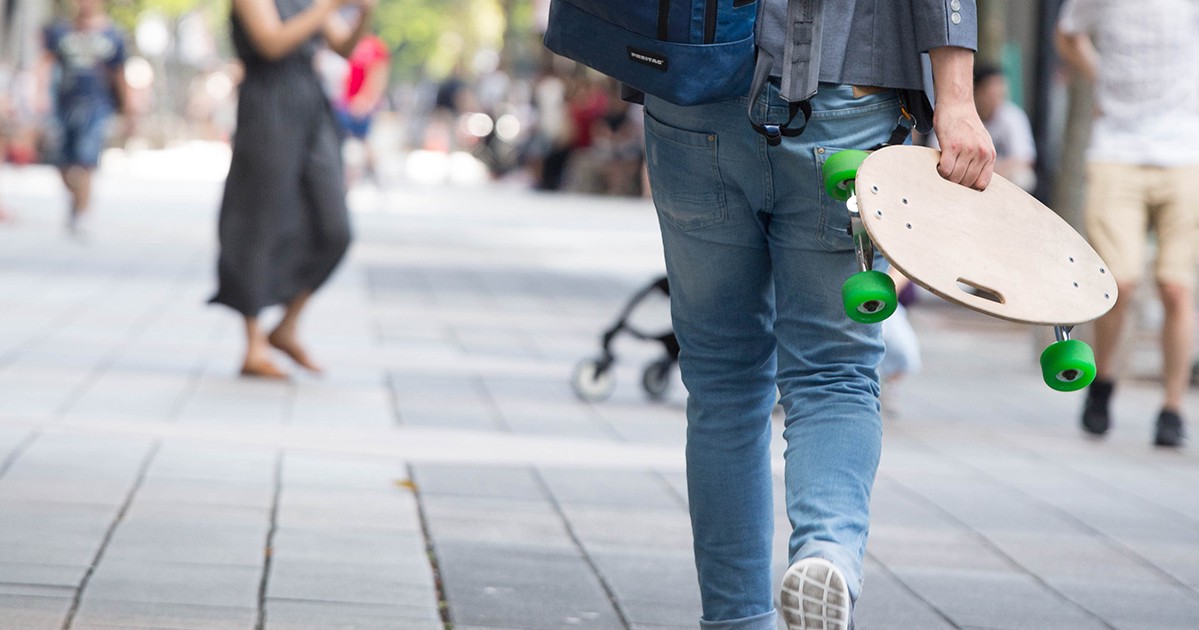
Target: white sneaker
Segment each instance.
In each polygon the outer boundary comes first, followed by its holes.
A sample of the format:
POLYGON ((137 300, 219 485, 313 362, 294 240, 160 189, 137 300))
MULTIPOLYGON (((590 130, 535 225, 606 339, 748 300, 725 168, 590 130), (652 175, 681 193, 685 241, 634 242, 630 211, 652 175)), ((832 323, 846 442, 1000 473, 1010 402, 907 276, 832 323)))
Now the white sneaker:
POLYGON ((789 630, 849 630, 851 598, 843 574, 830 562, 821 558, 806 558, 798 561, 789 567, 783 578, 780 599, 782 616, 789 630))

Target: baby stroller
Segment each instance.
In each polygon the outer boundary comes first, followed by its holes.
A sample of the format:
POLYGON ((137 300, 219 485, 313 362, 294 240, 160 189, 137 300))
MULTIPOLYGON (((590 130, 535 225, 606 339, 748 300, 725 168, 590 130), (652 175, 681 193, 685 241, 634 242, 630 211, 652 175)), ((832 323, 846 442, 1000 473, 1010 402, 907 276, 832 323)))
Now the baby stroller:
POLYGON ((660 342, 664 349, 664 356, 647 364, 642 375, 642 387, 652 400, 661 400, 669 389, 671 371, 678 361, 679 347, 667 316, 665 325, 641 322, 656 309, 661 320, 661 312, 669 312, 669 289, 667 278, 663 276, 635 293, 623 310, 614 325, 603 333, 601 340, 601 353, 598 357, 583 360, 576 367, 572 380, 573 389, 580 399, 589 402, 598 402, 606 399, 614 392, 615 378, 611 369, 615 361, 611 348, 614 338, 623 331, 637 340, 660 342))

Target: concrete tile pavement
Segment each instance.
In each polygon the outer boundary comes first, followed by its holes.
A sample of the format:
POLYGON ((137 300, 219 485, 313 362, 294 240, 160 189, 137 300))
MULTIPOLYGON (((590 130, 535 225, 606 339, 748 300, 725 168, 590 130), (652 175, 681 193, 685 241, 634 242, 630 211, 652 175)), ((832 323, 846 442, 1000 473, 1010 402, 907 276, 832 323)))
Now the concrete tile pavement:
MULTIPOLYGON (((618 386, 611 400, 595 406, 576 402, 566 381, 575 362, 596 352, 599 334, 631 294, 662 269, 653 213, 645 202, 538 195, 507 189, 396 188, 354 216, 359 239, 347 264, 316 300, 304 329, 330 373, 282 384, 245 381, 234 376, 240 343, 235 317, 202 304, 212 288, 213 216, 220 187, 213 180, 145 178, 107 172, 97 192, 96 236, 84 246, 60 235, 62 199, 50 172, 2 172, 7 203, 19 211, 18 223, 0 226, 0 490, 0 628, 435 628, 694 628, 699 614, 681 465, 684 395, 678 381, 664 404, 648 404, 638 387, 641 367, 661 350, 628 340, 619 342, 618 386)), ((1163 452, 1148 447, 1157 394, 1141 360, 1116 398, 1114 431, 1104 442, 1081 439, 1074 424, 1082 400, 1040 386, 1029 330, 925 302, 911 312, 924 346, 926 369, 889 392, 886 445, 875 496, 865 592, 857 610, 858 629, 1023 628, 1199 628, 1199 462, 1191 451, 1163 452)), ((780 510, 776 539, 781 572, 787 526, 780 510)))

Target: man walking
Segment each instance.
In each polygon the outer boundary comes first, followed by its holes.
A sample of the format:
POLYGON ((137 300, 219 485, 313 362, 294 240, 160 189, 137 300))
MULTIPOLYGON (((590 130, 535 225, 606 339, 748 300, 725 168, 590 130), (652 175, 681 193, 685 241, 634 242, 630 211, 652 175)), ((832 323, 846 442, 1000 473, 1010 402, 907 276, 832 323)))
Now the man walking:
POLYGON ((777 385, 784 411, 786 507, 792 528, 779 608, 789 629, 847 630, 862 583, 870 497, 881 449, 878 368, 883 352, 879 326, 854 323, 844 313, 839 287, 857 269, 846 207, 825 195, 820 184, 824 159, 841 149, 869 149, 891 139, 906 111, 922 111, 922 52, 930 55, 937 97, 932 122, 943 146, 939 172, 950 181, 983 190, 990 180, 996 153, 973 103, 973 51, 978 41, 974 0, 762 0, 757 31, 759 54, 773 57, 772 79, 750 107, 764 126, 785 125, 795 111, 781 95, 781 76, 794 74, 783 62, 789 43, 820 42, 795 61, 818 65, 819 77, 804 83, 811 110, 803 134, 773 142, 749 125, 744 98, 683 107, 647 94, 645 108, 648 170, 662 233, 671 293, 674 328, 681 346, 680 369, 689 393, 686 472, 705 630, 776 630, 772 577, 773 503, 770 444, 777 385), (789 36, 789 7, 815 17, 811 36, 789 36))
POLYGON ((1199 3, 1192 0, 1147 0, 1133 3, 1114 0, 1067 0, 1058 21, 1057 46, 1064 60, 1076 71, 1095 82, 1097 111, 1087 156, 1088 168, 1086 227, 1088 238, 1112 271, 1122 299, 1095 324, 1096 381, 1089 388, 1081 422, 1084 432, 1104 436, 1111 424, 1109 405, 1117 376, 1115 362, 1133 293, 1141 280, 1146 260, 1147 232, 1154 233, 1157 249, 1154 274, 1164 314, 1161 336, 1164 394, 1153 443, 1165 447, 1179 447, 1185 439, 1181 406, 1188 383, 1194 328, 1193 292, 1199 243, 1199 165, 1199 3))

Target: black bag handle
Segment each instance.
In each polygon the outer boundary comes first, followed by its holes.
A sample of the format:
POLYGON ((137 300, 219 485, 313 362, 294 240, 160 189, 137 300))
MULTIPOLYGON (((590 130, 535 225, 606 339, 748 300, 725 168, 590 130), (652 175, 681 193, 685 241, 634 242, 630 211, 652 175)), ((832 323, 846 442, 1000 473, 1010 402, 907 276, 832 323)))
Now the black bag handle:
MULTIPOLYGON (((784 49, 780 94, 789 104, 789 118, 783 125, 769 124, 756 121, 752 109, 764 90, 774 64, 774 56, 759 46, 749 101, 749 119, 753 128, 766 137, 768 143, 772 146, 778 145, 783 137, 795 137, 802 134, 811 116, 810 99, 816 94, 818 87, 821 50, 822 10, 821 0, 789 0, 784 49), (792 126, 801 112, 804 120, 797 126, 792 126)), ((759 15, 760 19, 766 3, 762 3, 759 15)))

